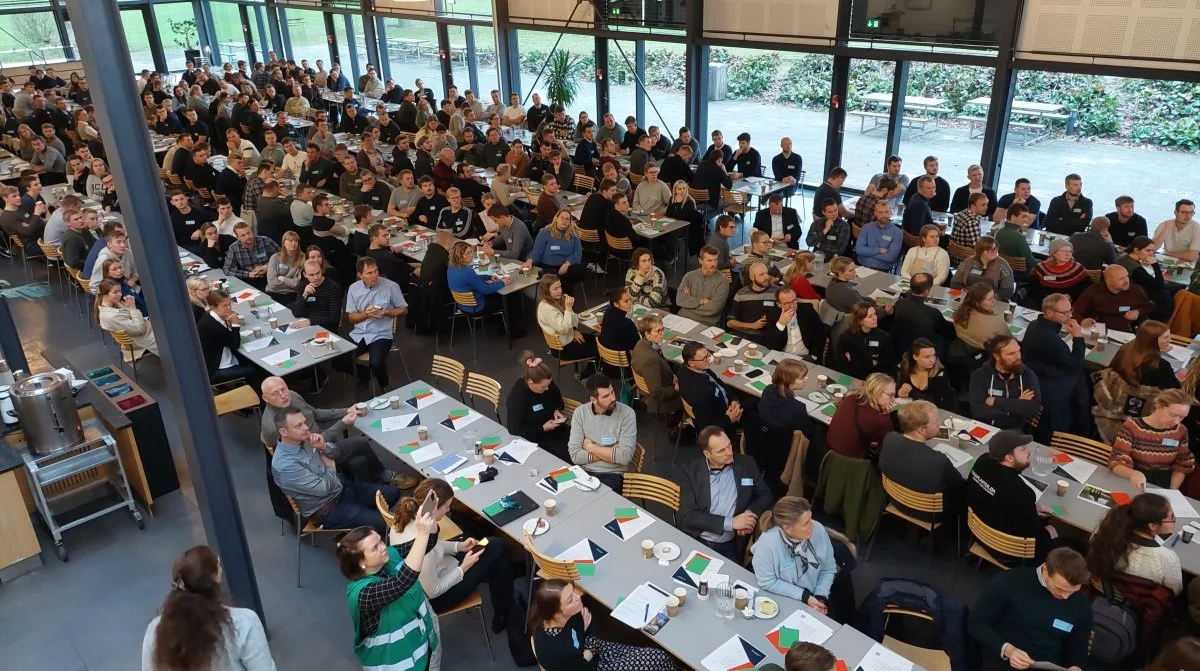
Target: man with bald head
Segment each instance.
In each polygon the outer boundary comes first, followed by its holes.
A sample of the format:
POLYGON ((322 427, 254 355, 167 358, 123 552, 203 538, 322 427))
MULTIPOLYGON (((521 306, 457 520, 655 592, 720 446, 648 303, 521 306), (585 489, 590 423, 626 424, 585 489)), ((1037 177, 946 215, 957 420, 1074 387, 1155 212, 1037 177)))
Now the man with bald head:
POLYGON ((355 426, 359 414, 355 407, 323 409, 315 408, 289 387, 283 378, 273 376, 265 379, 261 385, 262 397, 265 403, 261 425, 261 438, 265 446, 274 448, 278 440, 278 432, 275 428, 275 418, 278 413, 299 411, 303 413, 310 431, 321 434, 327 445, 323 453, 336 463, 339 471, 347 473, 353 481, 364 483, 383 483, 406 489, 416 486, 416 478, 397 474, 385 468, 364 436, 347 437, 347 430, 355 426), (319 424, 333 423, 322 431, 319 424))
POLYGON ((434 184, 437 190, 444 192, 453 186, 457 176, 454 166, 455 160, 455 151, 447 147, 443 147, 438 154, 437 159, 433 168, 433 176, 434 184))
POLYGON ((1094 284, 1086 289, 1075 304, 1073 311, 1075 317, 1082 320, 1081 324, 1086 327, 1096 322, 1104 323, 1109 329, 1127 332, 1132 332, 1137 324, 1148 318, 1153 309, 1154 305, 1140 285, 1131 284, 1128 271, 1120 265, 1112 264, 1105 268, 1102 282, 1094 284))
POLYGON ((1088 270, 1098 270, 1108 264, 1115 262, 1117 258, 1115 243, 1111 233, 1111 220, 1103 215, 1093 218, 1087 230, 1071 235, 1070 243, 1074 250, 1074 258, 1088 270))
POLYGON ((781 193, 786 197, 791 196, 799 183, 801 173, 803 169, 803 161, 801 156, 792 152, 792 140, 787 137, 783 137, 780 142, 781 152, 772 158, 772 171, 775 180, 784 182, 789 187, 781 193))

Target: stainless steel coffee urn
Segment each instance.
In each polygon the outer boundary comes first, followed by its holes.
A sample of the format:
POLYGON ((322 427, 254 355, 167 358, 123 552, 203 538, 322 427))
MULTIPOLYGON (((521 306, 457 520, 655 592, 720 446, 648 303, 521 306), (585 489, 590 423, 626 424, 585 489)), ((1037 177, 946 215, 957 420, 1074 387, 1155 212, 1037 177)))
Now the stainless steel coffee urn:
POLYGON ((46 455, 59 449, 78 445, 83 439, 83 432, 76 403, 69 380, 55 371, 28 376, 16 382, 10 390, 11 399, 20 418, 29 448, 35 454, 46 455))

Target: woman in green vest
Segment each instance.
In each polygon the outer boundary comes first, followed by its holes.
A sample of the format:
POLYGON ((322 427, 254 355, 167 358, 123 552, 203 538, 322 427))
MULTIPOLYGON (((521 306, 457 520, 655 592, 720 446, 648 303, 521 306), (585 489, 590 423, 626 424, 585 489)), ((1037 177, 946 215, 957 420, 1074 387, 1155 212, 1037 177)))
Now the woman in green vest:
POLYGON ((337 553, 340 570, 350 582, 347 588, 347 599, 355 630, 355 653, 364 670, 386 671, 392 669, 407 669, 413 671, 439 671, 441 651, 435 615, 419 582, 420 570, 436 524, 431 514, 425 513, 414 521, 418 534, 409 543, 391 547, 370 527, 359 527, 345 534, 338 542, 337 553))

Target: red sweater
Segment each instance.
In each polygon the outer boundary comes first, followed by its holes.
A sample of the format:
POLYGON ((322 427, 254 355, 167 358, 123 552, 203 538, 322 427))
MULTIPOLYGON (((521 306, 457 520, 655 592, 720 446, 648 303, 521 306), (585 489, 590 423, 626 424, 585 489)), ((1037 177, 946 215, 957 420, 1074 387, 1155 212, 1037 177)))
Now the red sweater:
POLYGON ((866 403, 860 403, 860 398, 856 395, 846 395, 839 404, 837 410, 832 419, 827 435, 827 442, 832 450, 846 457, 863 459, 877 455, 884 436, 894 428, 890 414, 879 412, 866 403))
POLYGON ((790 281, 789 285, 796 294, 798 299, 803 300, 821 300, 821 296, 816 291, 809 280, 805 277, 800 275, 795 275, 790 281))

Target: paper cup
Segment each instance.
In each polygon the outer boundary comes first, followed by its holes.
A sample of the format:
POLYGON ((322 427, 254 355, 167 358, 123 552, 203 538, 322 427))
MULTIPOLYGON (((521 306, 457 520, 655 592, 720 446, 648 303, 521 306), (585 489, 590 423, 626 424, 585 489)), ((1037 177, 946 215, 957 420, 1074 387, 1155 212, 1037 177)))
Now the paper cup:
POLYGON ((745 609, 748 605, 749 601, 747 591, 741 588, 737 588, 734 592, 735 602, 735 609, 740 611, 745 609))
POLYGON ((822 374, 817 376, 817 385, 818 389, 825 389, 829 382, 828 376, 822 374))
POLYGON ((268 320, 269 327, 273 330, 278 330, 278 319, 273 317, 268 320))
POLYGON ((400 408, 400 400, 399 396, 392 396, 388 399, 389 401, 390 408, 395 410, 400 408))
POLYGON ((485 464, 492 465, 495 461, 495 454, 493 449, 485 449, 482 454, 485 464))
POLYGON ((255 338, 259 338, 263 337, 263 331, 262 327, 255 327, 253 330, 254 336, 255 338))
POLYGON ((681 607, 686 604, 687 594, 687 590, 682 587, 678 587, 673 591, 674 597, 678 600, 681 607))
POLYGON ((666 609, 668 617, 675 617, 678 615, 681 603, 677 597, 671 596, 666 601, 666 609))
POLYGON ((654 541, 649 539, 641 541, 641 545, 642 549, 644 558, 648 559, 652 559, 654 556, 654 541))
POLYGON ((1069 484, 1066 480, 1058 480, 1056 483, 1056 492, 1058 496, 1064 496, 1068 490, 1069 484))
POLYGON ((369 408, 368 403, 359 403, 356 405, 356 409, 359 416, 364 416, 368 414, 369 408))
POLYGON ((556 513, 556 499, 546 499, 543 504, 545 510, 548 517, 553 517, 556 513))
POLYGON ((1193 533, 1190 529, 1186 528, 1181 531, 1181 540, 1185 543, 1190 543, 1193 538, 1193 533))
POLYGON ((740 359, 736 359, 733 363, 733 368, 734 372, 738 373, 742 372, 744 366, 744 362, 740 359))

